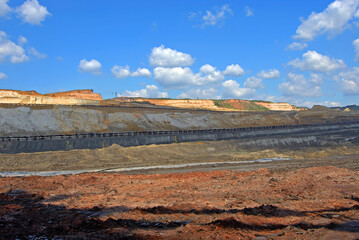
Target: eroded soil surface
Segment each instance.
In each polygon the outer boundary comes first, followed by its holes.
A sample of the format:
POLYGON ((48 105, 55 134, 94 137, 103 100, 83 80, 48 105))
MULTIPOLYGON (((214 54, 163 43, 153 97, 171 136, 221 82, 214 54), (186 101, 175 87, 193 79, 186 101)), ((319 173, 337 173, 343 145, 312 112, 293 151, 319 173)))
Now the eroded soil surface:
MULTIPOLYGON (((214 141, 183 143, 129 147, 122 147, 118 145, 114 145, 101 149, 93 149, 31 153, 7 154, 0 154, 0 172, 17 172, 22 171, 26 172, 41 171, 62 171, 124 168, 183 164, 196 163, 219 162, 248 161, 266 158, 291 158, 294 160, 259 164, 243 164, 227 166, 210 167, 206 170, 221 169, 228 169, 249 170, 261 168, 272 168, 289 170, 314 166, 336 166, 343 167, 354 170, 359 170, 359 143, 353 143, 349 141, 342 143, 328 142, 327 146, 311 146, 266 148, 245 148, 236 140, 229 140, 225 141, 214 141)), ((190 168, 183 171, 198 171, 207 169, 196 169, 190 168)), ((149 173, 158 173, 155 171, 149 171, 149 173)), ((148 173, 146 172, 135 172, 137 173, 148 173)), ((158 171, 159 174, 165 171, 158 171)))
POLYGON ((266 169, 245 172, 241 171, 223 171, 138 175, 125 175, 117 173, 94 173, 66 176, 40 177, 16 177, 0 178, 0 239, 7 239, 359 239, 359 175, 357 171, 334 167, 313 167, 289 171, 273 171, 266 169))

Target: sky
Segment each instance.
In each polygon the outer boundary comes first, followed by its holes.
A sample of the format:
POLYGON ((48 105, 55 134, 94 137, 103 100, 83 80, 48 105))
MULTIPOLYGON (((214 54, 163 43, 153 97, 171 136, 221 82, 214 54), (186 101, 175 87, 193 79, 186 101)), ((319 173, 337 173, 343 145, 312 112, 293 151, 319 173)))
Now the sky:
POLYGON ((194 0, 130 0, 75 0, 0 0, 0 89, 31 90, 44 93, 82 89, 92 89, 102 95, 105 99, 120 96, 162 98, 225 99, 229 98, 286 102, 300 106, 310 106, 317 104, 328 106, 359 104, 359 0, 194 0))

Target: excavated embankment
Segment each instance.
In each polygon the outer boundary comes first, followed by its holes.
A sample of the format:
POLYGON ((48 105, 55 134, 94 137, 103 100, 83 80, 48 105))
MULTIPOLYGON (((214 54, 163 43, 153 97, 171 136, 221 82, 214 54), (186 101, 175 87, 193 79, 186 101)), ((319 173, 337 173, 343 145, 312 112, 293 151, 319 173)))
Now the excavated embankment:
POLYGON ((319 123, 325 123, 329 122, 333 123, 353 121, 359 121, 359 111, 346 112, 338 110, 327 111, 273 112, 275 111, 263 112, 230 112, 200 111, 181 109, 176 110, 170 109, 131 108, 111 107, 80 107, 60 106, 48 105, 50 106, 14 107, 0 107, 0 136, 20 136, 43 135, 84 133, 96 133, 138 131, 183 130, 194 129, 236 128, 259 126, 273 126, 296 124, 319 123))
POLYGON ((90 149, 103 148, 115 144, 126 147, 155 144, 164 144, 184 142, 207 141, 212 141, 238 139, 242 141, 242 145, 246 148, 277 147, 327 145, 326 140, 326 136, 337 136, 334 138, 352 138, 357 136, 359 132, 359 123, 334 124, 290 125, 274 127, 259 127, 235 129, 216 129, 204 130, 182 131, 133 132, 130 132, 119 135, 111 134, 94 134, 58 136, 42 136, 27 138, 0 138, 0 153, 7 153, 33 152, 50 151, 59 151, 77 149, 90 149))
POLYGON ((0 119, 1 123, 0 136, 23 136, 56 135, 85 133, 138 132, 122 136, 106 135, 90 135, 56 136, 34 139, 30 138, 10 139, 2 138, 0 145, 0 152, 7 153, 53 151, 79 149, 91 149, 102 148, 115 144, 123 146, 134 146, 154 144, 162 144, 197 141, 213 141, 235 139, 244 140, 246 147, 304 145, 313 142, 321 143, 320 139, 313 137, 327 135, 339 130, 346 130, 350 132, 349 137, 357 130, 359 124, 340 124, 344 122, 359 122, 359 114, 355 112, 344 112, 337 110, 327 112, 323 111, 288 112, 244 112, 238 113, 226 112, 179 110, 139 109, 108 107, 81 107, 47 106, 38 108, 23 107, 9 108, 0 108, 0 119), (282 126, 287 125, 283 128, 265 128, 247 129, 251 126, 282 126), (137 131, 163 131, 170 130, 169 132, 158 132, 142 133, 137 131), (203 131, 180 131, 189 129, 206 129, 203 131), (317 125, 303 125, 308 123, 317 123, 317 125), (262 138, 257 141, 253 138, 262 138), (246 129, 238 130, 238 129, 247 127, 246 129))

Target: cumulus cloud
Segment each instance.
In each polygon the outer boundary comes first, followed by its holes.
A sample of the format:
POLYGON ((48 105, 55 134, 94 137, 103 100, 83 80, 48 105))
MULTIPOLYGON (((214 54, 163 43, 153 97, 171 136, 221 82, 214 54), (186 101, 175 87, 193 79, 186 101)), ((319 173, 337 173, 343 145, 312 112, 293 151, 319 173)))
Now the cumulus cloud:
POLYGON ((37 25, 41 24, 42 20, 43 22, 47 16, 52 15, 48 11, 46 7, 39 4, 40 3, 36 0, 26 0, 22 5, 17 8, 16 9, 16 13, 17 12, 19 16, 23 21, 33 25, 37 25))
POLYGON ((222 96, 225 98, 237 98, 250 97, 254 95, 255 93, 255 89, 249 88, 240 88, 240 84, 233 80, 228 80, 222 83, 222 96))
POLYGON ((146 88, 135 91, 129 91, 127 90, 123 92, 120 96, 132 97, 136 97, 153 98, 166 98, 168 97, 168 93, 166 92, 160 92, 158 87, 154 85, 146 85, 146 88))
POLYGON ((295 42, 291 43, 289 46, 288 44, 287 50, 291 50, 296 51, 303 50, 303 49, 308 47, 308 44, 306 43, 295 42))
POLYGON ((258 77, 264 79, 275 79, 280 77, 280 72, 276 69, 270 69, 268 70, 263 70, 257 74, 258 77))
POLYGON ((244 70, 243 69, 240 65, 236 64, 232 64, 232 65, 227 66, 224 72, 222 73, 226 76, 237 77, 244 74, 244 70))
POLYGON ((25 37, 21 36, 19 36, 18 41, 18 45, 22 46, 23 45, 27 43, 28 41, 25 37))
POLYGON ((33 47, 31 47, 30 49, 29 47, 28 53, 34 56, 39 59, 43 59, 47 58, 47 55, 39 52, 33 47))
POLYGON ((339 73, 339 75, 341 82, 342 88, 344 95, 359 95, 359 67, 353 67, 353 68, 343 72, 339 73))
POLYGON ((254 15, 252 10, 247 6, 246 5, 245 10, 246 16, 249 17, 254 15))
POLYGON ((219 96, 218 95, 218 89, 212 88, 208 88, 210 89, 190 89, 189 91, 181 93, 177 98, 183 99, 184 98, 197 99, 195 98, 204 99, 217 99, 221 97, 219 96))
POLYGON ((4 62, 8 59, 13 63, 20 63, 25 62, 29 60, 29 57, 25 54, 25 50, 20 46, 16 44, 10 40, 9 39, 6 33, 2 31, 0 31, 0 61, 4 62))
POLYGON ((183 53, 176 50, 170 48, 166 48, 162 45, 159 47, 154 47, 149 58, 149 61, 152 66, 159 67, 178 67, 189 66, 193 64, 194 60, 191 56, 190 54, 183 53))
POLYGON ((146 68, 138 68, 135 72, 131 73, 131 76, 134 77, 145 77, 150 78, 152 75, 150 71, 146 68))
POLYGON ((91 73, 95 75, 97 75, 101 74, 101 71, 102 67, 101 63, 94 59, 87 61, 86 59, 82 59, 79 64, 78 69, 79 71, 84 73, 86 72, 91 73))
POLYGON ((129 66, 123 66, 125 67, 116 65, 111 69, 111 71, 117 79, 118 78, 124 78, 129 77, 131 73, 130 74, 130 70, 129 66))
POLYGON ((8 3, 7 5, 8 0, 0 0, 0 17, 3 17, 7 15, 11 10, 11 9, 8 5, 8 3))
POLYGON ((359 61, 359 38, 355 40, 354 39, 353 43, 352 43, 355 49, 356 54, 355 59, 358 63, 359 61))
POLYGON ((308 51, 302 55, 302 61, 298 58, 288 63, 288 65, 291 65, 302 70, 303 71, 326 72, 330 72, 338 69, 343 68, 346 66, 343 60, 341 59, 336 59, 327 57, 329 56, 322 55, 318 53, 315 51, 308 51))
POLYGON ((1 72, 0 73, 0 80, 6 79, 7 77, 7 75, 1 72))
POLYGON ((302 40, 309 41, 313 40, 316 36, 328 33, 333 36, 343 31, 347 25, 349 20, 353 18, 357 11, 359 4, 359 0, 335 0, 322 12, 318 13, 312 12, 310 16, 305 20, 303 20, 301 25, 297 28, 295 37, 293 38, 302 40))
POLYGON ((197 81, 200 85, 210 84, 213 83, 217 83, 223 80, 224 78, 224 77, 221 72, 214 67, 208 64, 204 64, 200 69, 200 73, 198 78, 197 81))
POLYGON ((177 87, 180 88, 185 88, 189 85, 197 85, 195 84, 197 76, 197 75, 193 73, 191 69, 187 67, 183 68, 182 67, 166 68, 162 67, 158 67, 154 69, 154 78, 159 84, 165 88, 169 88, 168 89, 177 87))
POLYGON ((246 88, 250 88, 255 89, 262 88, 264 87, 262 83, 262 79, 252 76, 252 77, 247 78, 246 82, 244 83, 244 87, 246 88))
POLYGON ((130 68, 129 66, 121 66, 115 65, 111 70, 111 71, 114 75, 117 78, 136 77, 151 77, 152 75, 150 71, 146 68, 139 68, 134 72, 131 73, 130 68))
POLYGON ((170 68, 158 67, 154 69, 154 79, 162 86, 167 89, 174 88, 187 88, 191 86, 201 86, 211 84, 217 84, 225 78, 218 69, 217 71, 216 68, 208 64, 201 66, 199 73, 194 74, 190 68, 186 67, 185 68, 179 67, 170 68))
MULTIPOLYGON (((292 97, 296 96, 307 97, 318 97, 322 95, 321 88, 321 87, 313 83, 316 81, 313 81, 306 79, 304 75, 299 74, 295 74, 290 72, 287 77, 287 81, 279 85, 279 88, 282 92, 284 96, 292 97)), ((316 78, 317 76, 312 75, 311 78, 316 78)))

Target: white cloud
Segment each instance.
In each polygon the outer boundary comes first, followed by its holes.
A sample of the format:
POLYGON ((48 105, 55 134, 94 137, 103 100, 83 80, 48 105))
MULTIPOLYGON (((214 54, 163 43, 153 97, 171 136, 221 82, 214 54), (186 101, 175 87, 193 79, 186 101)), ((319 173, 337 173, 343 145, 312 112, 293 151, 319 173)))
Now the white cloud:
POLYGON ((158 87, 154 85, 146 85, 146 88, 135 91, 129 91, 127 90, 123 92, 120 96, 132 97, 136 97, 153 98, 166 98, 168 97, 168 93, 166 92, 160 92, 158 87))
POLYGON ((170 48, 166 48, 162 45, 159 47, 154 47, 149 58, 149 61, 152 66, 159 67, 178 67, 189 66, 193 64, 194 60, 191 56, 190 54, 183 53, 176 50, 170 48))
POLYGON ((244 70, 243 69, 240 65, 236 64, 232 64, 232 65, 227 66, 224 72, 222 73, 227 76, 237 77, 244 74, 244 70))
POLYGON ((224 77, 221 72, 214 67, 208 64, 204 64, 200 69, 200 73, 203 73, 198 76, 197 82, 201 85, 209 84, 213 83, 217 83, 223 80, 224 78, 224 77))
POLYGON ((20 46, 15 44, 15 43, 8 39, 8 37, 6 33, 2 31, 0 31, 0 61, 4 62, 8 59, 13 63, 20 63, 25 62, 29 60, 29 57, 25 54, 25 50, 20 46))
POLYGON ((218 95, 218 89, 212 88, 208 88, 210 89, 191 89, 188 91, 180 94, 177 98, 183 99, 184 98, 197 99, 195 98, 204 99, 217 99, 221 97, 219 96, 218 95))
POLYGON ((11 9, 7 4, 8 0, 0 0, 0 17, 3 17, 7 15, 11 10, 11 9))
POLYGON ((203 22, 203 26, 210 25, 215 25, 220 21, 224 19, 227 13, 232 14, 232 11, 227 3, 220 8, 220 9, 215 12, 217 13, 213 13, 208 10, 206 11, 206 15, 203 16, 202 19, 204 23, 203 22))
POLYGON ((158 67, 154 69, 154 79, 162 86, 166 88, 171 88, 176 87, 181 88, 185 88, 189 85, 195 85, 198 75, 194 74, 191 69, 187 67, 183 68, 182 67, 166 68, 162 67, 158 67))
POLYGON ((318 85, 322 85, 324 81, 323 75, 321 74, 316 73, 312 73, 311 72, 309 81, 313 84, 318 85))
POLYGON ((355 40, 354 39, 353 43, 352 43, 355 49, 356 54, 355 59, 358 63, 359 61, 359 38, 355 40))
POLYGON ((315 101, 304 99, 300 98, 302 97, 294 96, 295 97, 282 96, 276 97, 278 96, 266 96, 263 98, 267 101, 276 102, 287 102, 296 106, 303 107, 307 107, 311 108, 314 105, 320 105, 330 107, 338 106, 342 105, 338 102, 330 101, 315 101))
POLYGON ((246 15, 247 17, 252 16, 254 16, 253 12, 247 5, 245 8, 246 15))
POLYGON ((87 61, 86 59, 82 59, 79 64, 78 69, 81 72, 87 72, 91 73, 95 75, 97 75, 101 74, 101 70, 102 66, 101 63, 94 59, 87 61))
POLYGON ((179 67, 170 68, 158 67, 154 69, 154 79, 162 86, 167 89, 174 88, 187 88, 191 86, 201 86, 211 84, 217 84, 225 78, 218 69, 217 71, 216 68, 208 64, 201 66, 199 73, 194 74, 190 68, 186 67, 185 68, 179 67))
POLYGON ((255 89, 262 88, 264 87, 262 83, 262 79, 252 76, 252 77, 247 78, 246 82, 244 83, 244 87, 246 88, 250 88, 255 89))
POLYGON ((303 71, 326 72, 330 72, 338 69, 343 68, 346 66, 343 60, 341 59, 336 59, 332 58, 332 59, 327 56, 323 55, 320 54, 315 51, 308 51, 302 55, 303 59, 301 60, 298 58, 288 63, 288 65, 291 65, 302 70, 303 71))
POLYGON ((268 70, 263 70, 257 74, 258 77, 264 79, 275 79, 280 77, 280 72, 276 69, 270 69, 268 70))
POLYGON ((222 96, 225 98, 237 98, 250 97, 254 95, 255 93, 255 89, 247 88, 240 88, 240 84, 233 80, 228 80, 222 83, 222 87, 223 91, 222 92, 222 96))
POLYGON ((0 80, 6 79, 7 77, 7 75, 1 72, 0 73, 0 80))
POLYGON ((339 73, 339 75, 341 82, 342 88, 344 95, 359 95, 359 67, 353 67, 353 68, 348 70, 344 72, 339 73))
POLYGON ((205 74, 211 74, 216 71, 216 68, 210 65, 210 64, 207 64, 203 65, 200 69, 200 71, 204 73, 205 74))
MULTIPOLYGON (((321 89, 318 85, 313 83, 317 80, 316 78, 314 81, 306 79, 304 76, 299 74, 295 74, 290 72, 287 77, 287 82, 285 82, 279 85, 279 88, 282 92, 284 96, 292 97, 296 96, 307 97, 318 97, 322 95, 321 89)), ((314 76, 315 79, 317 76, 314 76)))
POLYGON ((129 66, 124 66, 126 67, 115 65, 114 66, 111 70, 111 71, 117 79, 118 78, 124 78, 129 77, 131 73, 130 74, 130 70, 129 66))
POLYGON ((46 7, 39 4, 40 3, 36 0, 26 0, 20 7, 16 8, 16 12, 18 13, 19 17, 21 17, 23 21, 29 23, 33 25, 37 25, 41 24, 41 22, 45 20, 46 16, 51 15, 48 11, 46 7))
POLYGON ((121 66, 115 65, 111 70, 111 71, 114 75, 117 78, 136 77, 151 77, 152 75, 150 71, 146 68, 139 68, 134 72, 131 73, 130 68, 129 66, 121 66))
POLYGON ((314 105, 320 105, 330 107, 334 107, 341 106, 340 102, 329 101, 326 101, 322 102, 315 102, 311 104, 314 105))
POLYGON ((28 41, 25 37, 21 36, 19 36, 18 40, 18 44, 21 46, 27 43, 28 41))
POLYGON ((308 44, 306 43, 295 42, 291 43, 289 46, 288 44, 287 50, 291 50, 296 51, 303 50, 303 49, 308 47, 308 44))
POLYGON ((310 16, 305 20, 303 20, 301 25, 297 28, 295 37, 293 38, 302 40, 309 41, 313 40, 316 36, 321 35, 327 33, 333 36, 343 31, 347 26, 349 20, 351 20, 356 12, 359 5, 359 0, 335 0, 322 12, 318 13, 312 12, 310 16))
POLYGON ((28 51, 28 53, 34 56, 39 59, 43 59, 47 58, 47 55, 39 52, 33 47, 31 47, 28 51))
POLYGON ((135 72, 131 73, 131 76, 134 77, 145 77, 150 78, 152 75, 150 71, 146 68, 138 68, 135 72))
POLYGON ((216 8, 212 11, 206 10, 204 15, 201 11, 197 13, 192 12, 188 18, 192 20, 196 18, 201 22, 200 27, 211 26, 218 25, 216 24, 222 23, 228 14, 232 15, 233 14, 231 9, 228 4, 224 4, 221 8, 216 8))

